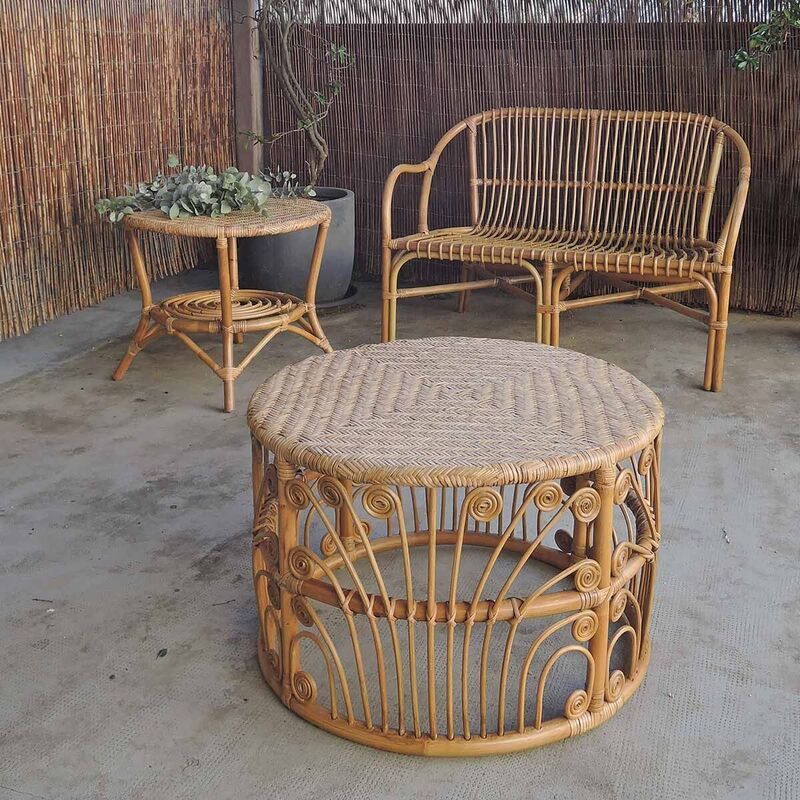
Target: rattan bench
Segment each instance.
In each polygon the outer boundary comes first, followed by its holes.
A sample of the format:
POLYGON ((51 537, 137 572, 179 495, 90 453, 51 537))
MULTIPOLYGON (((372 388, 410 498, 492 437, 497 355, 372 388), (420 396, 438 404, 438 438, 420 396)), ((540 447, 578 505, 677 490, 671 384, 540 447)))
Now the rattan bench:
POLYGON ((389 175, 383 196, 382 337, 385 342, 395 339, 397 299, 458 291, 460 312, 465 310, 470 289, 496 287, 536 305, 536 341, 558 345, 561 311, 605 303, 643 299, 703 322, 708 328, 704 389, 721 389, 733 258, 748 190, 750 155, 741 136, 715 118, 690 113, 530 108, 508 108, 478 113, 458 123, 441 138, 428 159, 419 164, 399 164, 389 175), (470 226, 431 230, 428 223, 428 207, 434 175, 443 152, 462 133, 466 139, 470 226), (417 233, 396 238, 392 231, 392 201, 396 182, 403 173, 423 173, 417 233), (415 258, 461 262, 460 282, 398 289, 400 269, 415 258), (570 297, 590 273, 601 276, 613 293, 578 298, 570 297), (708 312, 679 303, 665 295, 704 289, 708 312), (719 175, 731 176, 729 193, 717 191, 719 175))

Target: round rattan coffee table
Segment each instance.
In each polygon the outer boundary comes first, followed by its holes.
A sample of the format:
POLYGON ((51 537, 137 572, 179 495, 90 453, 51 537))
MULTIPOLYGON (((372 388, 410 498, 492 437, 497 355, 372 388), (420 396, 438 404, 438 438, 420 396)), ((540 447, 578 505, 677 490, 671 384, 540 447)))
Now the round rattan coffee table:
POLYGON ((238 211, 219 217, 193 217, 172 220, 159 210, 134 213, 124 218, 125 236, 142 296, 141 316, 129 346, 113 375, 115 381, 123 378, 137 353, 150 342, 166 333, 178 338, 224 382, 224 411, 232 411, 234 407, 234 381, 269 341, 283 331, 292 332, 307 339, 329 353, 331 349, 318 320, 315 308, 316 287, 331 216, 330 209, 320 202, 298 198, 268 200, 266 214, 238 211), (216 240, 220 290, 197 291, 178 295, 154 304, 138 236, 139 231, 216 240), (237 238, 285 234, 312 227, 318 228, 304 299, 283 293, 239 288, 237 249, 237 238), (200 333, 221 335, 223 348, 221 365, 189 335, 200 333), (234 342, 241 343, 247 333, 260 333, 260 340, 236 363, 234 357, 234 342))
POLYGON ((649 660, 649 631, 659 539, 659 466, 663 411, 657 396, 633 376, 602 361, 563 349, 503 340, 435 338, 366 346, 308 359, 278 372, 254 393, 248 415, 253 441, 254 533, 253 570, 260 625, 258 656, 265 680, 288 708, 326 731, 382 749, 425 755, 478 755, 518 750, 585 733, 613 716, 641 683, 649 660))

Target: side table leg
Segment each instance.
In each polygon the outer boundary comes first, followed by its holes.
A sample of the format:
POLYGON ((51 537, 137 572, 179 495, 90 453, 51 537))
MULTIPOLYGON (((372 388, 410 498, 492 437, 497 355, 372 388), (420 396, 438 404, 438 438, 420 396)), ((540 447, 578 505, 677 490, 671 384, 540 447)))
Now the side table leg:
POLYGON ((125 238, 142 297, 142 309, 141 316, 127 350, 112 376, 113 380, 117 381, 122 380, 136 355, 144 346, 150 322, 149 311, 152 306, 152 295, 137 233, 133 230, 125 230, 125 238))
MULTIPOLYGON (((238 254, 237 239, 232 236, 228 241, 229 252, 228 256, 229 264, 231 291, 235 294, 239 287, 238 254)), ((234 334, 234 342, 241 345, 244 341, 244 333, 238 332, 234 334)))
POLYGON ((333 350, 325 335, 317 316, 315 304, 316 300, 316 290, 330 222, 324 222, 319 225, 311 261, 305 296, 305 301, 308 308, 307 314, 309 322, 315 336, 319 338, 319 347, 325 352, 330 354, 333 350))
POLYGON ((217 242, 218 265, 220 292, 223 352, 223 368, 220 376, 223 380, 224 394, 224 411, 229 412, 234 410, 235 403, 234 388, 234 368, 232 310, 228 240, 224 237, 218 237, 217 242))

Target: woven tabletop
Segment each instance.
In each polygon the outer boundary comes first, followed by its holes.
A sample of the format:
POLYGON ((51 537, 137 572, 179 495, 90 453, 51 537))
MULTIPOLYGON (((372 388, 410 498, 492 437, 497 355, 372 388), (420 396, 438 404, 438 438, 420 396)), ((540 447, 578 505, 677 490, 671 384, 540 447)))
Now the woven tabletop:
POLYGON ((274 453, 300 466, 352 481, 427 486, 492 486, 579 474, 617 462, 643 449, 661 431, 664 410, 655 394, 632 375, 605 362, 572 351, 516 341, 461 338, 430 338, 364 346, 308 359, 280 370, 256 391, 249 406, 248 420, 255 437, 274 453))
POLYGON ((124 225, 129 228, 190 237, 207 238, 247 237, 282 234, 313 227, 331 219, 330 209, 322 202, 300 198, 286 199, 271 199, 266 202, 265 214, 253 212, 235 211, 221 217, 195 216, 172 220, 160 210, 137 212, 124 217, 124 225))

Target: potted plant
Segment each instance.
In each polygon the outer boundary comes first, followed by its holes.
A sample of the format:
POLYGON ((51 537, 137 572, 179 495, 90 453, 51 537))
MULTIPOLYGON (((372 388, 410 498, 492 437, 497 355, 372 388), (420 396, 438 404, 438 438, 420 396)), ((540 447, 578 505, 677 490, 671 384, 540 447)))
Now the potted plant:
MULTIPOLYGON (((355 202, 353 193, 347 189, 317 186, 329 153, 328 144, 323 135, 323 124, 341 90, 344 75, 354 64, 354 58, 344 46, 325 39, 304 26, 296 0, 264 0, 256 16, 261 41, 272 73, 297 122, 296 127, 264 136, 246 132, 256 142, 267 145, 268 155, 275 143, 294 133, 303 135, 307 154, 308 183, 304 186, 294 171, 271 167, 263 177, 273 185, 276 196, 287 197, 306 196, 327 204, 333 213, 317 289, 318 303, 335 301, 344 297, 349 288, 353 270, 355 235, 355 202), (323 76, 322 86, 304 87, 298 76, 298 56, 312 59, 317 72, 323 76)), ((254 237, 240 242, 239 259, 245 281, 257 288, 303 296, 315 237, 313 229, 274 237, 254 237)))

